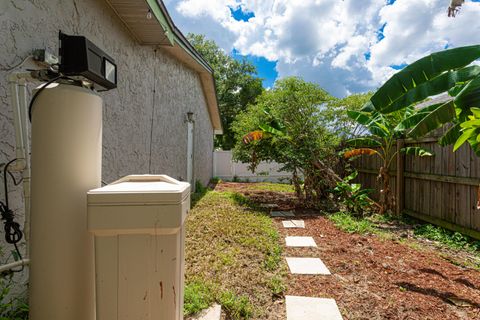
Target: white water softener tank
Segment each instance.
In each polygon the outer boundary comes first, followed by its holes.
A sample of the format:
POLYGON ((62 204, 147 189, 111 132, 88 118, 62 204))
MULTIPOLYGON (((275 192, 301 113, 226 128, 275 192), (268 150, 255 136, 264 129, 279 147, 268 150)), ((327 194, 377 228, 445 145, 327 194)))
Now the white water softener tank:
POLYGON ((30 320, 95 320, 94 266, 93 237, 87 230, 87 203, 86 194, 88 190, 99 187, 101 183, 102 130, 102 100, 94 91, 78 86, 53 83, 39 93, 32 107, 32 141, 31 232, 30 305, 30 320))

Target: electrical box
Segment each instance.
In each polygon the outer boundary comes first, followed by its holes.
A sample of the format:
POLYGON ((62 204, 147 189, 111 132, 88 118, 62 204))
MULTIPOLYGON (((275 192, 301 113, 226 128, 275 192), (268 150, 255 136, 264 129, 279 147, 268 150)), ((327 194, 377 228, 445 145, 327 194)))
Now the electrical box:
POLYGON ((60 60, 59 71, 63 74, 69 76, 82 76, 108 91, 117 87, 117 68, 114 59, 108 55, 84 36, 78 36, 68 35, 60 32, 60 51, 59 49, 60 60))

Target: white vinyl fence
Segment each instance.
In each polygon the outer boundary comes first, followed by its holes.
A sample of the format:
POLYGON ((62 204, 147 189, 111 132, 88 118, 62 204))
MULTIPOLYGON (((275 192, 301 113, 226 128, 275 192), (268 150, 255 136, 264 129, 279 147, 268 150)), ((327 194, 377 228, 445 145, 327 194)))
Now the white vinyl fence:
POLYGON ((272 182, 286 182, 293 177, 291 173, 284 171, 280 171, 281 165, 274 162, 261 162, 256 169, 255 173, 252 173, 248 168, 248 164, 232 161, 232 151, 215 151, 213 158, 213 175, 223 180, 231 181, 237 179, 242 181, 261 182, 265 181, 272 182))

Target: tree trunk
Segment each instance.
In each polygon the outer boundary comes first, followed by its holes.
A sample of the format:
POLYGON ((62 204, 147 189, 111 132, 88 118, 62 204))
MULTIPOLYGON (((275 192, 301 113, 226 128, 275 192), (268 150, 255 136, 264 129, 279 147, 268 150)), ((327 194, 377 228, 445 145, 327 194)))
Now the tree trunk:
POLYGON ((380 214, 384 214, 385 212, 392 211, 392 213, 395 206, 395 199, 391 191, 390 186, 390 176, 385 162, 384 165, 380 169, 380 173, 378 177, 383 187, 381 191, 380 200, 380 214))
POLYGON ((297 169, 294 169, 292 176, 292 182, 294 186, 295 192, 298 199, 302 200, 303 198, 303 193, 300 184, 300 180, 298 176, 297 169))

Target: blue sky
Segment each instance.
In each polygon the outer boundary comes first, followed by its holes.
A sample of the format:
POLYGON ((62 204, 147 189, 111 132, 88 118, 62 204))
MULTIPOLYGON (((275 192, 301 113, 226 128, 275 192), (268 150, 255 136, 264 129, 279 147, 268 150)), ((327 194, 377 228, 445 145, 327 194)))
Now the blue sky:
POLYGON ((177 26, 184 32, 201 33, 214 40, 228 53, 238 59, 247 59, 257 66, 259 76, 264 79, 264 87, 272 87, 276 79, 288 76, 299 76, 309 81, 317 83, 331 93, 339 97, 358 92, 373 90, 401 68, 429 53, 459 46, 480 43, 480 0, 467 0, 455 19, 447 17, 447 10, 450 0, 348 0, 341 1, 321 0, 304 0, 300 1, 284 0, 165 0, 168 9, 177 26))

